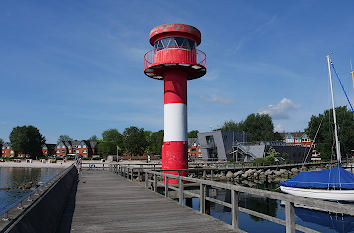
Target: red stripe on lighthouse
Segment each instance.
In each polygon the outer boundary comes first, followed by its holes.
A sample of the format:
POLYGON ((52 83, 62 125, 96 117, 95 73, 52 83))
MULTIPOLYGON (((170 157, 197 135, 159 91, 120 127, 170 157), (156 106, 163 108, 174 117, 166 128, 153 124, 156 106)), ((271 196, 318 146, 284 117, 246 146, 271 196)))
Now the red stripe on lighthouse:
MULTIPOLYGON (((164 141, 162 153, 162 169, 188 169, 187 146, 187 74, 177 70, 172 70, 164 73, 164 141)), ((169 179, 169 183, 174 184, 178 183, 178 179, 169 179)), ((178 171, 171 171, 166 173, 178 175, 178 171)), ((182 172, 181 175, 185 176, 188 172, 182 172)))

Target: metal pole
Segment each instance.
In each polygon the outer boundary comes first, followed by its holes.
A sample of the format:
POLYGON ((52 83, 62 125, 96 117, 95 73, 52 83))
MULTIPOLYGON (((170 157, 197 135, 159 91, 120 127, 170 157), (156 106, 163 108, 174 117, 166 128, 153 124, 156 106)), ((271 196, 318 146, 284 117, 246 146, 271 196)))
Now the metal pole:
POLYGON ((330 83, 331 96, 332 102, 333 117, 334 123, 335 134, 336 146, 337 160, 339 164, 341 162, 340 145, 338 139, 337 126, 336 119, 336 115, 334 102, 333 87, 332 80, 330 64, 331 66, 330 57, 328 54, 327 58, 328 68, 330 83))

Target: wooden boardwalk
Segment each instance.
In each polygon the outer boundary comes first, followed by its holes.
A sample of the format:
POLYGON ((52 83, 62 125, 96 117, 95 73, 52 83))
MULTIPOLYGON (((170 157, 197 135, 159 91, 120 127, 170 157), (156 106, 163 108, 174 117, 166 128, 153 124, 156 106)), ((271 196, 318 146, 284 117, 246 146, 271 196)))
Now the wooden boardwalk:
POLYGON ((132 232, 136 233, 141 232, 201 232, 205 233, 210 232, 233 232, 231 226, 210 216, 201 214, 191 208, 182 206, 176 202, 163 196, 146 189, 143 185, 136 182, 132 182, 107 171, 97 171, 84 170, 80 176, 80 180, 77 186, 77 191, 75 197, 75 189, 63 217, 62 222, 57 232, 83 232, 87 233, 126 232, 132 232))

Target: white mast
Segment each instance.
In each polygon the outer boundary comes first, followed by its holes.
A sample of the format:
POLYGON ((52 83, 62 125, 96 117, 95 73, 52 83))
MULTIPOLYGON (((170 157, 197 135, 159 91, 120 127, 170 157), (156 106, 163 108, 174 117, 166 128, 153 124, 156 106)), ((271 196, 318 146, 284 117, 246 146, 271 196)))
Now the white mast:
POLYGON ((336 148, 337 160, 339 164, 341 162, 340 145, 338 139, 337 126, 336 119, 336 115, 334 103, 333 89, 332 82, 331 71, 331 67, 330 56, 328 55, 325 57, 327 58, 328 66, 329 78, 330 82, 330 86, 332 102, 333 117, 334 123, 335 136, 336 144, 336 148))

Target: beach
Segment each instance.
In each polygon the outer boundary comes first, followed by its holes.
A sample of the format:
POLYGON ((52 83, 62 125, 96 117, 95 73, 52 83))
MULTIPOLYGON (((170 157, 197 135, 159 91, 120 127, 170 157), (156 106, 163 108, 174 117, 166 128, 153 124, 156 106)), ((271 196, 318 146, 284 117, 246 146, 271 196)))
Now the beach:
POLYGON ((27 163, 26 160, 21 160, 21 162, 16 162, 10 161, 0 162, 0 167, 10 167, 35 168, 65 168, 76 162, 74 160, 63 162, 62 160, 58 161, 55 163, 48 163, 50 162, 43 163, 39 161, 34 160, 33 159, 31 163, 27 163))

